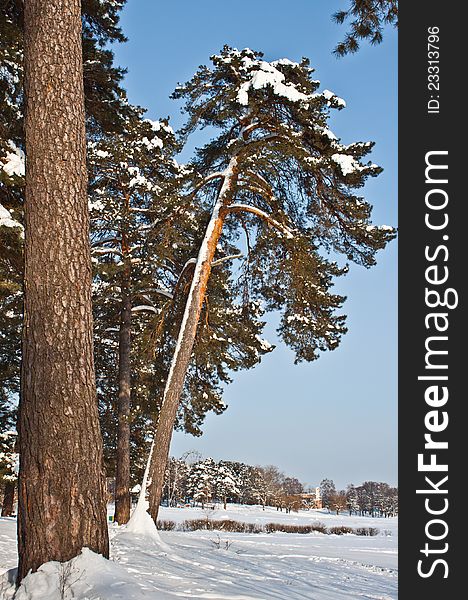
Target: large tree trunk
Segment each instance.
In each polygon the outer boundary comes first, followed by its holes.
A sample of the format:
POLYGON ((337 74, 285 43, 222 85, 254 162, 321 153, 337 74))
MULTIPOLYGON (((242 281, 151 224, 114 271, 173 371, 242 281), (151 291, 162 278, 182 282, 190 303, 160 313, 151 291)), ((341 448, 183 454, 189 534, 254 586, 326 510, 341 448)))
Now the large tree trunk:
POLYGON ((126 524, 130 517, 130 510, 131 502, 129 489, 130 483, 130 413, 131 391, 131 337, 132 315, 132 304, 127 285, 125 286, 123 292, 119 338, 119 383, 118 416, 117 449, 115 504, 115 521, 119 524, 126 524))
POLYGON ((19 426, 20 446, 19 512, 18 525, 19 565, 18 581, 45 562, 52 560, 65 561, 77 555, 84 546, 108 557, 105 481, 95 388, 91 300, 91 270, 87 197, 86 151, 81 38, 81 13, 80 0, 25 0, 25 15, 26 181, 25 216, 25 285, 22 379, 19 426))
MULTIPOLYGON (((149 512, 156 523, 161 498, 165 471, 173 429, 186 374, 190 362, 198 324, 205 297, 212 264, 218 242, 220 238, 226 212, 226 207, 232 199, 236 185, 238 173, 237 157, 234 157, 227 168, 222 186, 202 243, 200 249, 181 325, 178 336, 177 345, 173 356, 164 394, 150 459, 150 471, 151 481, 149 499, 149 512)), ((144 487, 140 493, 145 494, 144 487)))
POLYGON ((8 517, 12 516, 14 508, 14 498, 16 486, 16 481, 6 481, 4 489, 4 496, 2 506, 1 517, 8 517))

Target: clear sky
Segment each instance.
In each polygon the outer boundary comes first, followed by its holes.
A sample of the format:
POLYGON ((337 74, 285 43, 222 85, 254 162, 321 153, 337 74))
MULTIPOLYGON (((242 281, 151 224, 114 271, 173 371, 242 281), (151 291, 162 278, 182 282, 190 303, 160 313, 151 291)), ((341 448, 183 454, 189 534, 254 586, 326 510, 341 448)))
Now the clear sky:
MULTIPOLYGON (((343 311, 348 315, 349 331, 338 349, 309 364, 293 365, 293 353, 280 344, 253 370, 237 374, 225 393, 225 401, 229 406, 225 414, 207 416, 202 438, 175 433, 170 454, 178 456, 187 450, 195 449, 205 456, 221 459, 241 460, 250 464, 273 464, 307 484, 317 484, 325 477, 333 479, 338 487, 371 479, 396 484, 397 475, 397 244, 394 240, 378 257, 378 265, 370 270, 354 266, 335 288, 348 297, 343 311)), ((176 2, 157 2, 153 0, 129 0, 122 18, 123 29, 130 41, 116 48, 116 62, 128 69, 125 85, 131 101, 147 108, 149 118, 170 116, 175 129, 183 123, 180 106, 168 97, 176 85, 190 78, 198 66, 205 63, 226 44, 239 48, 247 47, 264 52, 267 60, 285 57, 298 61, 303 55, 309 58, 322 85, 347 101, 347 108, 332 116, 331 129, 345 142, 373 140, 377 143, 370 160, 384 167, 384 173, 367 184, 363 194, 374 205, 373 220, 376 224, 397 225, 397 33, 389 29, 382 45, 372 48, 365 43, 359 53, 338 60, 331 51, 344 34, 345 28, 332 23, 331 14, 347 5, 347 0, 238 0, 234 2, 180 0, 176 2)), ((266 337, 276 343, 273 322, 266 337)))

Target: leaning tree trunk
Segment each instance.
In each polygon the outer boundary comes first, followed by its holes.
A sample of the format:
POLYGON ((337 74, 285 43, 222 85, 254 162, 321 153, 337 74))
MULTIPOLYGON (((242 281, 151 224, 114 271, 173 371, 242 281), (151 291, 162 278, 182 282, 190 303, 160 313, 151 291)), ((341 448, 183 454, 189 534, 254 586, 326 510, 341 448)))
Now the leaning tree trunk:
POLYGON ((126 524, 130 517, 131 502, 129 489, 130 485, 130 413, 131 391, 131 337, 132 315, 132 304, 128 286, 123 285, 123 295, 121 309, 121 319, 119 337, 119 385, 118 408, 118 421, 116 467, 115 512, 115 521, 119 524, 126 524))
POLYGON ((22 381, 19 425, 20 459, 18 537, 19 555, 18 581, 45 562, 52 560, 65 561, 77 555, 84 546, 108 557, 105 480, 95 387, 91 300, 91 264, 89 246, 89 220, 87 206, 87 178, 81 35, 81 4, 79 0, 26 0, 24 19, 25 51, 26 157, 24 315, 22 381))
POLYGON ((16 486, 16 481, 6 481, 4 489, 4 496, 2 506, 1 517, 8 517, 12 516, 14 508, 14 498, 16 486))
MULTIPOLYGON (((151 482, 149 490, 149 512, 156 523, 163 487, 165 470, 175 421, 186 374, 190 363, 193 348, 198 324, 205 297, 212 264, 218 242, 220 238, 226 214, 226 207, 232 199, 238 176, 238 170, 237 157, 233 157, 228 167, 200 249, 178 336, 176 348, 173 356, 164 394, 157 427, 149 459, 151 482)), ((145 495, 145 488, 142 487, 141 494, 145 495)))

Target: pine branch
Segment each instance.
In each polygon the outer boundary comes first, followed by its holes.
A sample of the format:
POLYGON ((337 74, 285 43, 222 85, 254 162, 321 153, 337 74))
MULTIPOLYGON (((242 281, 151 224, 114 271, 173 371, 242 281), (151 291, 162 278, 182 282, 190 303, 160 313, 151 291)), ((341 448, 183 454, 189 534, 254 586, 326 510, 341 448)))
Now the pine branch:
POLYGON ((206 184, 215 179, 222 179, 226 176, 224 171, 220 172, 217 172, 205 177, 199 184, 197 184, 189 195, 191 197, 195 195, 198 191, 206 185, 206 184))
POLYGON ((132 312, 139 312, 144 311, 151 312, 155 314, 159 314, 159 312, 154 306, 148 305, 141 305, 131 308, 132 312))
POLYGON ((91 244, 91 248, 95 248, 102 245, 107 243, 111 243, 111 242, 120 244, 122 240, 116 237, 108 237, 106 238, 100 239, 96 241, 91 244))
POLYGON ((217 266, 228 260, 232 260, 243 257, 243 253, 239 253, 234 255, 229 255, 213 261, 212 263, 212 267, 217 266))
POLYGON ((269 215, 260 209, 253 206, 242 204, 232 204, 227 209, 228 212, 248 212, 253 214, 259 217, 273 227, 278 230, 285 234, 288 239, 293 239, 294 235, 292 231, 289 227, 282 224, 274 219, 269 215))

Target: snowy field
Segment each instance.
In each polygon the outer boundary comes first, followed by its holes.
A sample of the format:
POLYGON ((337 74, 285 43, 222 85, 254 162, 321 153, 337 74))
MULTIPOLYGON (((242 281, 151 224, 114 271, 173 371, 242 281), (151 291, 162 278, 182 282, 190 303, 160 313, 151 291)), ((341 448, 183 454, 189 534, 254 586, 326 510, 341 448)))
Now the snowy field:
MULTIPOLYGON (((198 508, 161 508, 160 518, 180 522, 187 519, 205 518, 208 513, 215 520, 228 518, 240 521, 264 524, 270 522, 296 524, 324 523, 328 527, 339 525, 379 528, 380 534, 373 537, 346 535, 271 533, 251 534, 208 531, 185 532, 177 531, 161 532, 159 540, 128 533, 124 527, 110 526, 112 561, 107 561, 88 551, 72 561, 68 569, 49 562, 41 573, 29 576, 14 600, 59 600, 63 597, 70 600, 127 600, 193 598, 216 600, 342 600, 347 599, 390 600, 397 599, 397 519, 338 516, 315 510, 288 514, 268 508, 228 505, 228 509, 202 510, 198 508), (63 583, 64 595, 60 595, 57 590, 59 575, 63 583)), ((3 517, 0 521, 0 571, 3 575, 0 591, 1 600, 11 600, 13 589, 8 583, 8 570, 16 565, 16 520, 3 517)))

